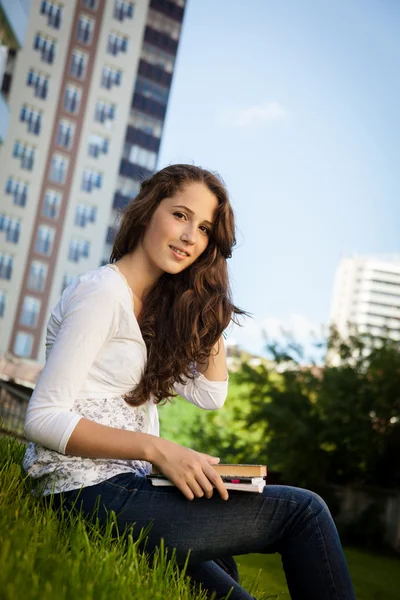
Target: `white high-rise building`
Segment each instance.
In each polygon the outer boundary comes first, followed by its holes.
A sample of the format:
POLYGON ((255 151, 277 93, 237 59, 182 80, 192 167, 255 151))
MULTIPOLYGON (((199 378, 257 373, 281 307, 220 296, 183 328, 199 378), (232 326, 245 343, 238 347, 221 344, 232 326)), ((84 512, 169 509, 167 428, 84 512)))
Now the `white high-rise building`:
POLYGON ((108 261, 118 222, 119 213, 137 192, 141 181, 155 171, 184 13, 186 0, 33 0, 24 47, 17 55, 8 101, 11 110, 8 134, 0 154, 0 352, 44 362, 46 326, 50 311, 73 278, 108 261))
POLYGON ((347 337, 349 330, 349 323, 356 325, 360 333, 370 333, 374 335, 386 335, 395 340, 400 340, 400 256, 386 256, 378 257, 356 256, 342 259, 337 272, 335 282, 331 316, 331 322, 335 324, 343 337, 347 337))

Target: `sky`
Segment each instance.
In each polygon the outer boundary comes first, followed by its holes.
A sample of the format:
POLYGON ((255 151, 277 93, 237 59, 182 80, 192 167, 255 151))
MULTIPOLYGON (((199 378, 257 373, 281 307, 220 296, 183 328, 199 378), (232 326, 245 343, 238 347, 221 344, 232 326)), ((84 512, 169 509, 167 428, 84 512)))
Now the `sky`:
POLYGON ((226 183, 236 217, 237 244, 228 263, 234 302, 253 316, 242 321, 243 327, 230 327, 228 340, 251 352, 265 354, 264 330, 270 339, 280 336, 281 327, 291 331, 296 339, 306 344, 310 331, 319 332, 329 322, 335 272, 342 256, 354 254, 400 254, 400 36, 400 3, 396 0, 247 0, 188 0, 158 165, 159 169, 175 162, 190 162, 218 172, 226 183))

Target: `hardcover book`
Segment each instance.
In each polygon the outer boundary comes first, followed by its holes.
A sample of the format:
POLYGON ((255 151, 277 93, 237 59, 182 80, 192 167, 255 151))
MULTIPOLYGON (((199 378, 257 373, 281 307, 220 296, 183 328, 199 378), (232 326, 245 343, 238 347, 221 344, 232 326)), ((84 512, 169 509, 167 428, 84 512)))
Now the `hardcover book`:
MULTIPOLYGON (((228 490, 255 492, 261 493, 266 483, 267 467, 263 465, 229 464, 212 465, 224 482, 225 486, 228 490)), ((148 478, 154 486, 171 486, 175 485, 163 475, 156 472, 154 472, 146 477, 148 478)))

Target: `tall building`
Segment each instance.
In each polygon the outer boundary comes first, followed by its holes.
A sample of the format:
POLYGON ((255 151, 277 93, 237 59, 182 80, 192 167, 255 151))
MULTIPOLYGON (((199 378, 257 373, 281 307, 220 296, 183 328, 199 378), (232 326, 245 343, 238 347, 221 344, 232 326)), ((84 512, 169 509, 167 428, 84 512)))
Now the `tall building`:
POLYGON ((335 324, 342 336, 346 337, 349 332, 349 323, 356 325, 360 333, 370 333, 374 335, 386 335, 395 340, 400 340, 400 256, 374 257, 360 257, 343 258, 337 271, 334 289, 331 317, 331 322, 335 324))
POLYGON ((23 46, 27 29, 30 9, 31 4, 31 0, 0 0, 0 145, 4 143, 9 125, 10 115, 10 108, 8 103, 8 99, 15 55, 16 51, 23 46))
POLYGON ((0 153, 0 352, 44 362, 46 325, 51 309, 57 302, 63 290, 76 276, 107 262, 118 223, 118 215, 139 189, 140 181, 155 171, 184 12, 184 0, 71 0, 65 1, 33 0, 25 45, 17 57, 10 97, 11 115, 9 133, 0 153))

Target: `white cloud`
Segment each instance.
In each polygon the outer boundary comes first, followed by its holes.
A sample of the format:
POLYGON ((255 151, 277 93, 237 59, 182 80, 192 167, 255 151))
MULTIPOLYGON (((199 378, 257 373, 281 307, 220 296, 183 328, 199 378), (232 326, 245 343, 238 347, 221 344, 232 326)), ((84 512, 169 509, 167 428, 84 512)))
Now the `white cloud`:
POLYGON ((277 102, 268 102, 263 104, 239 108, 228 108, 222 111, 218 112, 216 116, 218 124, 223 126, 243 128, 264 125, 269 122, 277 121, 281 121, 287 118, 288 112, 285 107, 277 102))
POLYGON ((247 318, 242 321, 243 327, 233 326, 229 331, 227 343, 236 343, 245 350, 258 355, 266 355, 265 349, 267 342, 277 341, 285 345, 285 332, 289 333, 295 342, 303 346, 306 358, 310 356, 316 359, 320 359, 320 352, 317 352, 313 346, 313 341, 324 339, 325 329, 323 324, 311 320, 303 315, 294 313, 282 318, 269 316, 258 319, 253 319, 247 318))

